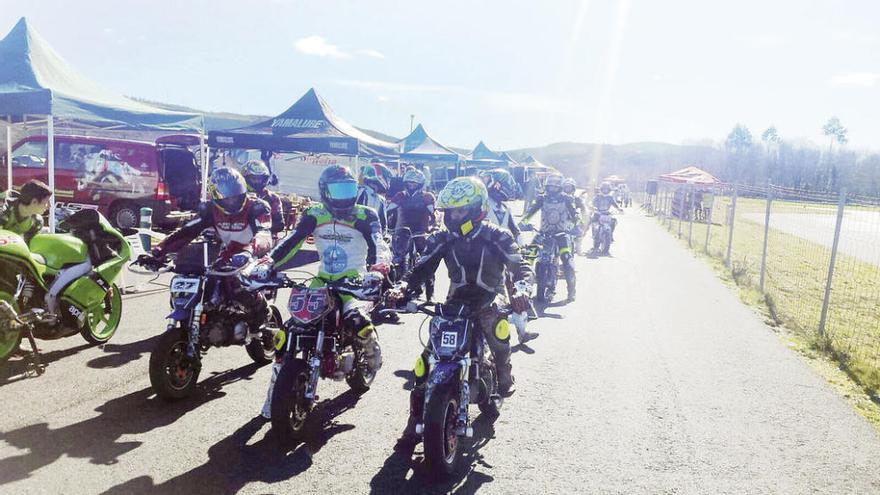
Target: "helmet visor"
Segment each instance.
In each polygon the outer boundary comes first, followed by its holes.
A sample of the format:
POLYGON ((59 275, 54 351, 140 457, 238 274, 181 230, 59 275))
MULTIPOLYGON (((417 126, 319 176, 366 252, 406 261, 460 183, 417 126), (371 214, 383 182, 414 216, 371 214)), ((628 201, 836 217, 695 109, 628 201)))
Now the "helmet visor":
POLYGON ((250 175, 245 177, 246 181, 251 188, 255 190, 261 190, 265 188, 268 184, 270 178, 267 176, 250 175))
POLYGON ((224 211, 228 213, 235 213, 239 212, 242 208, 246 198, 245 193, 240 195, 232 196, 227 198, 219 199, 214 199, 215 204, 221 208, 224 211))
POLYGON ((357 195, 357 183, 345 181, 347 182, 343 182, 331 183, 327 185, 327 192, 330 199, 337 200, 346 200, 355 199, 357 195))

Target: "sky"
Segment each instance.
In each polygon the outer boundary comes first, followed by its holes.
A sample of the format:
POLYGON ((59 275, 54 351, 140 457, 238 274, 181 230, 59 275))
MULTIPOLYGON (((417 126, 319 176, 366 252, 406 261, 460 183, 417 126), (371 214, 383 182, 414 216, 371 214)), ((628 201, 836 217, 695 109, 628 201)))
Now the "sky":
POLYGON ((339 116, 353 124, 400 137, 408 134, 412 114, 441 143, 470 149, 481 140, 495 150, 537 146, 563 141, 621 143, 651 141, 678 143, 721 141, 737 122, 748 126, 757 140, 764 129, 774 124, 784 140, 826 143, 820 129, 830 116, 837 116, 849 130, 850 148, 880 150, 880 0, 739 0, 735 2, 696 0, 412 1, 182 0, 118 1, 0 0, 0 32, 6 33, 22 15, 79 71, 117 93, 213 111, 277 115, 313 86, 339 116))

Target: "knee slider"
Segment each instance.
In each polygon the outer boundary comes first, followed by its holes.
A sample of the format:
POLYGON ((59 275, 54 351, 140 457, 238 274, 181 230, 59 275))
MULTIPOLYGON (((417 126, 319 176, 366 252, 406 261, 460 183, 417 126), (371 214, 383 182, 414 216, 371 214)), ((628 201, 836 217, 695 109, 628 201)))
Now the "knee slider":
POLYGON ((501 341, 508 341, 510 334, 510 325, 507 319, 501 319, 496 323, 494 332, 496 338, 501 341))
POLYGON ((428 366, 423 357, 424 356, 419 356, 416 361, 413 368, 414 374, 417 379, 423 378, 427 374, 428 366))

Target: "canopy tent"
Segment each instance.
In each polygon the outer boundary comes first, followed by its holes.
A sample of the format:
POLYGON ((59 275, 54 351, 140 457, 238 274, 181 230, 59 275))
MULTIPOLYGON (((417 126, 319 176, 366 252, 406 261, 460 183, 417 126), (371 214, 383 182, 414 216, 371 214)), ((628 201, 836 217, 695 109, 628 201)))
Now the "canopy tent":
MULTIPOLYGON (((56 122, 72 127, 118 130, 138 130, 170 132, 203 130, 203 117, 199 115, 165 110, 107 91, 78 72, 58 55, 41 35, 37 33, 23 17, 0 42, 0 115, 6 115, 10 123, 25 120, 29 116, 46 116, 48 147, 47 157, 49 185, 54 191, 54 128, 56 122)), ((12 183, 12 158, 7 160, 7 178, 10 188, 12 183)), ((50 227, 55 230, 54 201, 50 206, 50 227)), ((11 131, 7 126, 7 156, 11 157, 11 131)))
POLYGON ((616 175, 611 175, 602 179, 602 182, 608 182, 612 184, 618 184, 625 183, 626 179, 620 176, 616 175))
POLYGON ((719 184, 721 181, 711 174, 694 166, 690 166, 670 173, 660 175, 659 180, 667 182, 678 183, 684 183, 702 185, 712 185, 719 184))
POLYGON ((509 166, 513 166, 518 164, 516 160, 510 155, 506 152, 503 152, 499 155, 500 159, 501 159, 506 161, 509 166))
POLYGON ((327 103, 312 88, 284 112, 271 119, 238 129, 210 131, 208 141, 211 146, 227 148, 257 149, 275 152, 297 152, 385 158, 395 158, 399 153, 399 145, 381 140, 368 135, 336 116, 327 103))
POLYGON ((501 155, 490 150, 483 141, 480 141, 476 147, 472 151, 466 160, 469 165, 488 166, 496 166, 507 165, 507 161, 502 158, 501 155))
POLYGON ((441 144, 428 134, 421 123, 408 136, 399 142, 401 149, 400 159, 404 161, 429 162, 456 162, 460 160, 460 155, 451 149, 441 144))
POLYGON ((542 169, 548 171, 556 171, 556 169, 541 162, 535 158, 531 155, 528 155, 523 161, 518 163, 518 165, 531 168, 538 169, 542 169))

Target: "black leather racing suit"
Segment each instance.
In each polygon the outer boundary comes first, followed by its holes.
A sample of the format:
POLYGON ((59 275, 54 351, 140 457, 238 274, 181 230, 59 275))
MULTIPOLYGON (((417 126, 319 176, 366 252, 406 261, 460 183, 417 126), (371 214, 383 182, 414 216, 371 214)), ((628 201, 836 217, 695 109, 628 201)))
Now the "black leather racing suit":
MULTIPOLYGON (((477 230, 464 237, 453 234, 446 230, 438 232, 429 237, 425 254, 420 258, 407 278, 410 287, 417 287, 437 270, 441 261, 445 262, 450 280, 450 287, 446 302, 457 302, 466 306, 480 328, 494 357, 497 367, 501 389, 508 388, 512 384, 509 337, 505 325, 498 326, 501 317, 492 303, 499 292, 503 291, 505 272, 509 271, 515 282, 531 277, 529 267, 520 255, 516 243, 509 232, 493 224, 482 222, 477 230)), ((411 414, 416 418, 421 416, 425 390, 424 384, 428 376, 427 357, 424 353, 416 372, 416 384, 411 395, 411 414)))
POLYGON ((529 209, 524 214, 523 221, 526 222, 539 211, 541 212, 541 222, 540 231, 546 237, 555 237, 566 281, 568 295, 572 299, 576 289, 576 276, 573 262, 572 243, 569 233, 570 230, 581 225, 580 213, 573 197, 561 192, 557 194, 546 194, 539 196, 529 209))

